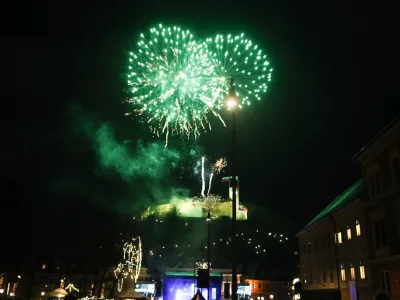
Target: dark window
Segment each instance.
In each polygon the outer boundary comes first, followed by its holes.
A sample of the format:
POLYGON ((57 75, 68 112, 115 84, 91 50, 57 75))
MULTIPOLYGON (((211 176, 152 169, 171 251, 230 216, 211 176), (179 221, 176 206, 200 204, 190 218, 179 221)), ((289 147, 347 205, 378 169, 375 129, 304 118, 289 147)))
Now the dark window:
POLYGON ((386 237, 384 220, 374 221, 375 242, 376 248, 381 248, 386 246, 386 237))
POLYGON ((379 173, 375 173, 375 177, 376 189, 376 194, 379 195, 381 194, 381 185, 380 180, 379 173))
POLYGON ((331 242, 331 234, 328 232, 326 236, 327 242, 327 246, 329 249, 331 242))
POLYGON ((381 272, 380 275, 380 283, 381 289, 385 291, 388 295, 391 295, 391 284, 390 273, 388 272, 381 272))
POLYGON ((323 282, 325 285, 326 283, 326 278, 327 280, 326 275, 326 271, 324 267, 322 274, 323 282))
POLYGON ((394 158, 392 163, 393 165, 394 178, 396 183, 400 183, 400 163, 398 158, 394 158))
POLYGON ((332 264, 330 267, 330 282, 333 283, 334 281, 334 269, 332 264))
POLYGON ((311 254, 312 253, 312 249, 311 242, 309 242, 308 245, 308 253, 311 254))
POLYGON ((374 178, 372 174, 369 179, 370 196, 372 199, 375 195, 375 187, 374 178))

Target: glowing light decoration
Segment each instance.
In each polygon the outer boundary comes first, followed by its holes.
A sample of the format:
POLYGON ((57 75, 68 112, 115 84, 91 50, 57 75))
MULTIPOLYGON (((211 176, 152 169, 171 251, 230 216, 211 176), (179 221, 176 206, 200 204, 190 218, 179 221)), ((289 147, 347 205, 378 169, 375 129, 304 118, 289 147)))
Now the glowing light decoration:
POLYGON ((219 89, 221 85, 215 77, 215 73, 210 54, 205 43, 197 41, 189 30, 184 30, 179 27, 164 27, 160 24, 157 28, 152 28, 148 35, 141 34, 135 53, 130 51, 129 63, 128 84, 131 95, 128 102, 133 104, 134 108, 128 115, 132 113, 143 117, 153 133, 158 136, 165 134, 167 146, 169 134, 177 134, 198 137, 201 129, 212 128, 206 116, 210 111, 225 125, 223 120, 215 110, 215 105, 221 92, 219 89))
POLYGON ((122 261, 118 265, 114 273, 115 277, 118 279, 118 283, 117 287, 119 292, 123 291, 122 290, 124 278, 125 279, 129 277, 136 283, 139 276, 142 260, 142 246, 140 237, 132 238, 132 241, 124 243, 123 248, 122 246, 123 254, 122 261))
POLYGON ((273 68, 270 67, 270 63, 266 54, 259 46, 254 43, 242 33, 242 34, 234 36, 230 34, 224 35, 220 34, 213 38, 206 39, 205 43, 208 49, 212 54, 212 63, 214 67, 214 76, 220 80, 216 81, 221 85, 219 89, 221 92, 217 106, 219 109, 223 107, 225 98, 229 90, 232 77, 233 78, 237 95, 242 102, 237 105, 241 108, 245 105, 249 106, 253 100, 261 100, 262 96, 267 92, 268 86, 271 79, 273 68))
POLYGON ((67 290, 70 292, 74 291, 79 292, 79 288, 78 290, 72 283, 69 283, 67 287, 64 289, 67 290))

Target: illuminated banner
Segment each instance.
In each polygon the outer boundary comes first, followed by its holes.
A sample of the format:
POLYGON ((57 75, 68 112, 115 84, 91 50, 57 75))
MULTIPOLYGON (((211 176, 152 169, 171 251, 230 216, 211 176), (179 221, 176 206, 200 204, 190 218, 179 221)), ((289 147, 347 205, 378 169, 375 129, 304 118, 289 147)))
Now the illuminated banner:
POLYGON ((148 296, 149 295, 154 295, 155 293, 155 284, 153 283, 139 283, 135 285, 135 292, 148 296))
POLYGON ((237 288, 237 293, 240 298, 249 298, 251 295, 251 286, 248 284, 239 284, 237 288))
MULTIPOLYGON (((195 264, 197 269, 208 269, 208 263, 203 261, 204 262, 196 262, 195 264)), ((210 262, 210 266, 211 268, 211 264, 210 262)))

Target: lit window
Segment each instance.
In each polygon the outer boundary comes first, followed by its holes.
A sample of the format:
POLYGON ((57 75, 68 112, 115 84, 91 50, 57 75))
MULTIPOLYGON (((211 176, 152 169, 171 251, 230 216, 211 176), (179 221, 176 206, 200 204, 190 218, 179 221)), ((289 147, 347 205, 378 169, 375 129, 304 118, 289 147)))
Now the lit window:
POLYGON ((351 229, 348 225, 347 227, 347 239, 350 240, 351 240, 352 236, 351 233, 351 229))
POLYGON ((342 234, 340 231, 336 233, 335 236, 335 243, 340 244, 342 243, 342 234))
POLYGON ((361 227, 359 221, 360 220, 356 220, 356 234, 357 236, 361 236, 361 227))
POLYGON ((365 279, 365 266, 361 265, 360 266, 360 279, 365 279))
POLYGON ((342 281, 346 281, 346 274, 343 263, 341 266, 341 279, 342 281))
POLYGON ((351 280, 355 280, 355 269, 353 265, 354 264, 350 264, 350 272, 351 280))
POLYGON ((45 270, 46 268, 46 264, 42 264, 42 269, 45 270))

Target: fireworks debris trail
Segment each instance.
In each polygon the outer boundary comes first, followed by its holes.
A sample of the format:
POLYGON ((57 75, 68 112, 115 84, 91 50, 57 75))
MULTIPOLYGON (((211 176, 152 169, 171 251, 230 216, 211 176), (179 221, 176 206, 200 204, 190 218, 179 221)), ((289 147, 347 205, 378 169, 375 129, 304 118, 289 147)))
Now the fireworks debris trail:
POLYGON ((209 185, 208 189, 207 196, 209 196, 211 188, 213 176, 215 174, 211 173, 210 176, 209 181, 209 185))
POLYGON ((202 169, 201 173, 202 179, 202 185, 201 196, 204 197, 205 197, 205 185, 204 166, 205 158, 203 155, 202 160, 202 169))

